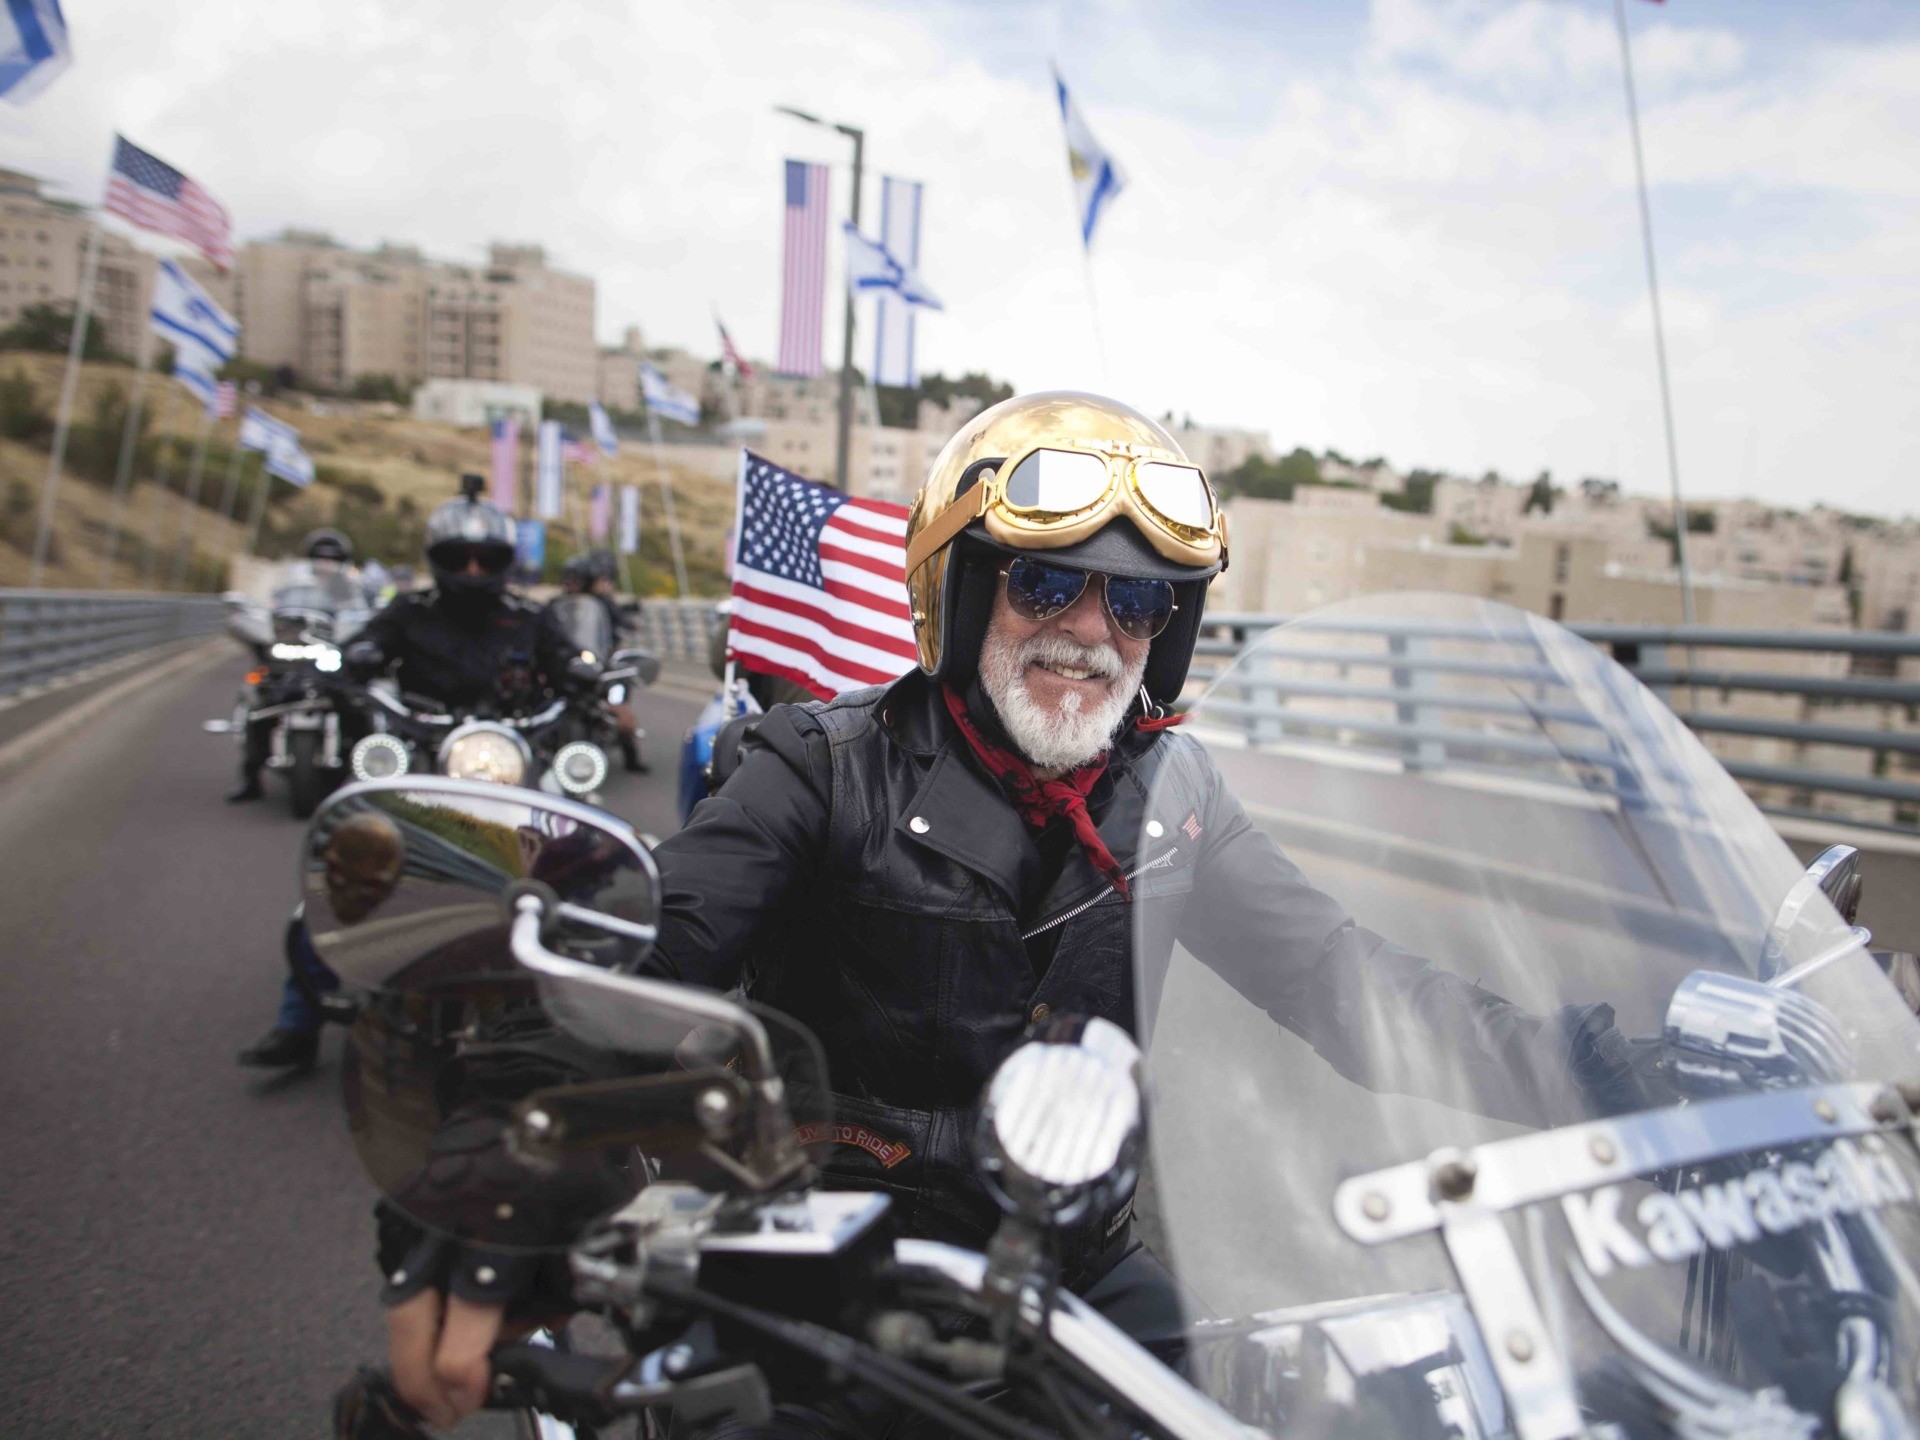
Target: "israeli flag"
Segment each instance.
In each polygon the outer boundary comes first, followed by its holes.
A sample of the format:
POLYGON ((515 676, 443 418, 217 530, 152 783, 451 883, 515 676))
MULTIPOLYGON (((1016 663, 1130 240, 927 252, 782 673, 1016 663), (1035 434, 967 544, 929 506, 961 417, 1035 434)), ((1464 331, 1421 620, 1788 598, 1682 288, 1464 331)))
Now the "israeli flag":
POLYGON ((640 363, 640 375, 643 398, 649 410, 663 418, 670 419, 689 426, 697 426, 700 421, 700 404, 697 398, 674 387, 660 371, 648 362, 640 363))
POLYGON ((592 438, 606 456, 613 457, 618 454, 619 446, 618 438, 609 416, 597 399, 589 403, 589 416, 592 438))
POLYGON ((1079 111, 1070 98, 1064 81, 1055 69, 1055 82, 1066 135, 1070 170, 1075 190, 1077 211, 1084 246, 1090 249, 1095 229, 1105 205, 1120 193, 1126 182, 1125 172, 1092 135, 1079 111))
POLYGON ((291 426, 255 406, 249 405, 241 419, 237 442, 242 448, 271 453, 279 444, 291 444, 298 448, 298 432, 291 426))
POLYGON ((66 22, 57 0, 0 0, 0 97, 18 106, 32 99, 71 65, 71 46, 66 22))
POLYGON ((314 462, 295 439, 282 438, 268 451, 264 467, 268 474, 278 477, 300 488, 310 486, 316 476, 314 462))
MULTIPOLYGON (((914 388, 919 384, 916 356, 916 306, 902 294, 882 289, 877 297, 874 382, 878 385, 914 388)), ((882 184, 880 241, 883 249, 901 258, 903 271, 917 269, 919 262, 923 185, 886 176, 882 184)))
POLYGON ((206 378, 210 397, 213 375, 237 353, 240 327, 174 260, 161 260, 155 279, 150 318, 151 330, 174 347, 176 372, 193 371, 206 378))
POLYGON ((905 303, 935 310, 943 310, 943 305, 921 278, 883 243, 866 239, 850 222, 843 225, 848 247, 849 282, 857 292, 875 292, 896 296, 905 303))

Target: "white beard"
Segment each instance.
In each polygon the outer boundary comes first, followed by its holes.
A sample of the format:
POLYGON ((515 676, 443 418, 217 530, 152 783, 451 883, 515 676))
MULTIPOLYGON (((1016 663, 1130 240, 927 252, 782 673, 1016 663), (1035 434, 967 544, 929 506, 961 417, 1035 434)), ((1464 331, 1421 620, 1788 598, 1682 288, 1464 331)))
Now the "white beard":
POLYGON ((1057 634, 1037 635, 1017 643, 990 628, 981 652, 980 670, 982 685, 1014 745, 1036 768, 1066 772, 1085 765, 1107 752, 1142 682, 1148 656, 1144 649, 1135 664, 1127 667, 1113 645, 1086 647, 1057 634), (1078 694, 1068 694, 1056 708, 1046 708, 1035 700, 1026 682, 1028 666, 1036 662, 1086 669, 1098 677, 1113 680, 1106 700, 1087 710, 1078 694))

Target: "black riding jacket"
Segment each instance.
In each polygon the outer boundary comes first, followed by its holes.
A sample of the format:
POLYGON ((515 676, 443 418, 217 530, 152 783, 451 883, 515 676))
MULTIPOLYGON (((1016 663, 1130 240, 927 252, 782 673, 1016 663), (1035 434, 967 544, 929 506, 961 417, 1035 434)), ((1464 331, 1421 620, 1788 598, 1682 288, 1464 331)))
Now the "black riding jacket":
MULTIPOLYGON (((1530 1103, 1513 1093, 1512 1073, 1549 1025, 1359 927, 1251 825, 1202 747, 1178 731, 1124 732, 1089 802, 1101 835, 1131 880, 1131 901, 1111 890, 1059 820, 1036 839, 956 732, 935 687, 916 672, 890 686, 769 712, 741 769, 659 848, 664 920, 651 966, 659 974, 722 989, 745 981, 750 996, 802 1021, 823 1042, 836 1101, 829 1173, 841 1183, 889 1188, 906 1232, 979 1247, 997 1215, 973 1176, 968 1149, 976 1104, 992 1071, 1032 1025, 1054 1013, 1104 1016, 1139 1036, 1151 1020, 1174 939, 1312 1046, 1340 1072, 1377 1090, 1429 1093, 1445 1078, 1477 1089, 1456 1099, 1486 1113, 1526 1115, 1530 1103), (1407 1069, 1428 1046, 1369 1043, 1382 1014, 1425 1035, 1458 1036, 1465 1060, 1437 1078, 1407 1069)), ((1125 1205, 1070 1241, 1068 1260, 1083 1281, 1126 1240, 1125 1205)))
POLYGON ((439 590, 401 594, 371 619, 355 639, 376 642, 389 665, 397 662, 397 677, 404 692, 424 696, 455 710, 500 709, 557 686, 573 649, 548 609, 508 592, 495 602, 472 606, 450 606, 439 590))

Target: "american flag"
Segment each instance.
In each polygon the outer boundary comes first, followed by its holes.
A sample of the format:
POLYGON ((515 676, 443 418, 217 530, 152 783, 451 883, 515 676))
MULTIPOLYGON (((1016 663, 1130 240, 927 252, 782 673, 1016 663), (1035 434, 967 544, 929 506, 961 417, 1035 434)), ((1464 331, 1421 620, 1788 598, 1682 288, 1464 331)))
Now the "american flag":
POLYGON ((237 387, 232 381, 218 383, 215 390, 213 412, 216 417, 221 419, 230 418, 235 414, 237 400, 237 387))
POLYGON ((226 210, 192 179, 118 135, 105 198, 104 210, 137 226, 180 239, 196 247, 212 263, 224 271, 232 268, 234 257, 230 216, 226 210))
POLYGON ((569 432, 563 432, 562 455, 565 463, 576 465, 590 465, 597 464, 601 457, 601 452, 593 442, 573 435, 569 432))
POLYGON ((609 485, 603 483, 594 485, 591 493, 588 531, 590 539, 596 543, 603 542, 609 534, 611 502, 609 485))
POLYGON ((517 413, 493 419, 491 427, 490 497, 493 504, 511 516, 518 511, 518 494, 520 422, 517 413))
POLYGON ((751 378, 755 372, 753 367, 740 353, 732 341, 724 325, 716 314, 715 319, 723 354, 723 361, 734 373, 743 378, 751 378))
POLYGON ((918 661, 903 574, 907 512, 904 506, 848 497, 843 492, 800 478, 751 453, 742 452, 739 537, 734 561, 728 655, 748 669, 796 681, 824 699, 851 688, 891 682, 918 661))
POLYGON ((810 377, 820 375, 824 371, 823 357, 828 221, 828 166, 790 160, 785 162, 785 228, 781 331, 776 370, 787 375, 810 377))

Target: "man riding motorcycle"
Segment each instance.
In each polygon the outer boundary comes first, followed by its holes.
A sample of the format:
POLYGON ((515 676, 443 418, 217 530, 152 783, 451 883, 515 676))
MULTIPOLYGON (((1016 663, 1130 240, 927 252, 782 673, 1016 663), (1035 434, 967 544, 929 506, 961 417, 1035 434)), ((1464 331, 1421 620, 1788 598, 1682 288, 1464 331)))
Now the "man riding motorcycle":
MULTIPOLYGON (((1010 400, 979 414, 945 446, 909 516, 906 570, 920 665, 900 680, 819 703, 774 707, 739 771, 657 850, 663 913, 651 973, 720 989, 744 982, 749 996, 797 1019, 821 1039, 835 1093, 829 1184, 889 1190, 902 1232, 982 1248, 1000 1213, 974 1176, 968 1145, 983 1084, 1024 1035, 1061 1016, 1101 1016, 1137 1033, 1151 1022, 1158 995, 1133 993, 1134 910, 1157 909, 1168 949, 1175 937, 1348 1076, 1377 1089, 1426 1094, 1518 1119, 1570 1101, 1554 1084, 1569 1075, 1592 1096, 1632 1076, 1605 1005, 1535 1017, 1360 928, 1250 824, 1203 748, 1169 727, 1199 631, 1206 586, 1227 561, 1225 525, 1209 485, 1162 427, 1125 405, 1090 395, 1051 392, 1010 400), (1473 1093, 1354 1040, 1356 1016, 1446 1035, 1483 1065, 1449 1067, 1473 1093)), ((528 1265, 490 1253, 454 1250, 388 1212, 382 1236, 395 1385, 433 1423, 452 1423, 486 1396, 488 1350, 528 1265)), ((1062 1280, 1136 1336, 1177 1330, 1182 1309, 1169 1276, 1131 1234, 1131 1197, 1062 1237, 1062 1280)), ((781 1416, 816 1434, 845 1420, 781 1416)))
MULTIPOLYGON (((572 656, 569 641, 546 609, 509 592, 505 586, 514 556, 514 523, 504 512, 478 498, 477 477, 466 476, 463 497, 442 503, 428 519, 425 551, 435 582, 431 591, 401 593, 366 625, 344 654, 349 671, 361 679, 392 668, 404 692, 424 696, 453 710, 482 705, 501 697, 535 693, 558 684, 572 656)), ((273 1028, 237 1057, 242 1067, 295 1068, 314 1063, 322 1021, 310 992, 334 988, 334 978, 313 953, 302 926, 293 925, 287 939, 289 963, 307 983, 288 978, 273 1028)))
MULTIPOLYGON (((353 546, 349 537, 337 528, 323 527, 311 531, 301 542, 300 581, 326 592, 339 609, 358 609, 367 603, 362 580, 352 569, 353 546)), ((268 760, 275 721, 269 718, 250 722, 246 727, 237 782, 223 797, 229 803, 242 803, 263 797, 260 775, 268 760)))

